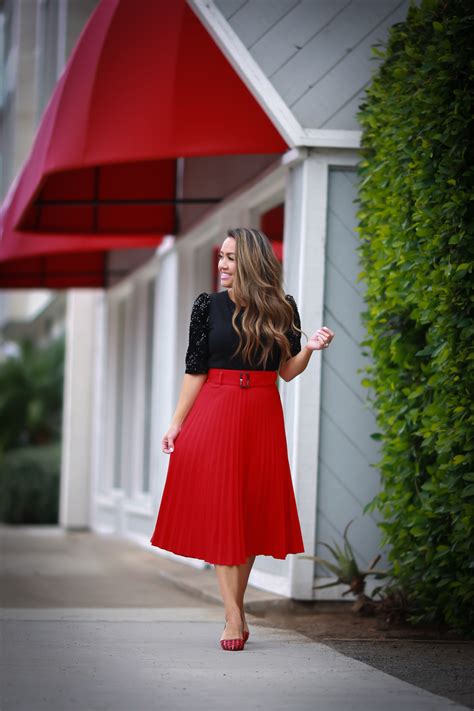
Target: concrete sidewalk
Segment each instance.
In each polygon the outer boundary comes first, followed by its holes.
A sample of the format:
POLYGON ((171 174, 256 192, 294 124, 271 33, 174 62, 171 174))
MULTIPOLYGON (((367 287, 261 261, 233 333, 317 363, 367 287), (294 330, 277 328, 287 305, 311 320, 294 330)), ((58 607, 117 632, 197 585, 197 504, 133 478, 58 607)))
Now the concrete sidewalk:
MULTIPOLYGON (((248 614, 250 637, 243 652, 224 652, 218 643, 223 627, 223 608, 218 596, 214 570, 199 571, 163 558, 128 541, 117 541, 116 537, 64 532, 60 529, 3 527, 1 531, 2 548, 3 664, 3 711, 91 711, 109 709, 116 711, 145 711, 189 709, 246 708, 253 709, 312 709, 338 711, 344 709, 388 710, 401 708, 440 710, 469 708, 409 684, 295 632, 260 626, 257 619, 248 614), (181 579, 171 579, 180 569, 181 579), (200 580, 198 594, 194 584, 200 580)), ((257 604, 277 604, 279 597, 248 587, 248 601, 257 604)))

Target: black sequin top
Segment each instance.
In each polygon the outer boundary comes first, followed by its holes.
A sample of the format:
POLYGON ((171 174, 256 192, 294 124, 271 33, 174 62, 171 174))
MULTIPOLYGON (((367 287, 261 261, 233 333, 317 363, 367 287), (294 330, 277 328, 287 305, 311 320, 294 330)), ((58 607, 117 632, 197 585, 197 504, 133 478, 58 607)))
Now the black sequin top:
MULTIPOLYGON (((237 357, 231 357, 238 345, 238 335, 233 329, 231 319, 236 306, 226 290, 209 294, 205 292, 200 293, 196 298, 192 307, 189 330, 189 341, 185 359, 185 373, 194 374, 207 373, 209 368, 260 370, 278 370, 281 350, 277 343, 268 358, 264 369, 261 363, 257 366, 243 360, 240 352, 237 357)), ((289 340, 292 357, 301 351, 301 335, 290 328, 286 333, 289 340)), ((287 293, 286 298, 293 307, 295 324, 301 329, 300 318, 296 303, 292 296, 287 293)), ((237 325, 241 323, 242 311, 237 318, 237 325)), ((256 353, 257 361, 260 353, 256 353)))

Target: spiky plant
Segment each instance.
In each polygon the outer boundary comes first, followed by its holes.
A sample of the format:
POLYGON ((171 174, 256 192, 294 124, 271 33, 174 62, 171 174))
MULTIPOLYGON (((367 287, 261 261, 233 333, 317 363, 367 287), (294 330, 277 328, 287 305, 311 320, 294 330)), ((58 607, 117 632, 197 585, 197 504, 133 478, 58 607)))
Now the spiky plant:
POLYGON ((342 584, 349 585, 348 589, 342 593, 343 596, 351 593, 357 596, 363 595, 366 583, 366 578, 370 575, 374 575, 377 580, 391 575, 391 571, 384 571, 376 569, 375 566, 380 559, 380 554, 374 558, 366 569, 360 568, 356 560, 353 549, 348 539, 347 534, 349 527, 355 519, 351 519, 346 526, 343 533, 344 547, 343 551, 337 543, 333 542, 333 546, 321 541, 319 543, 327 548, 333 556, 336 562, 333 563, 316 555, 299 555, 298 558, 313 559, 336 576, 336 580, 322 585, 314 585, 312 589, 319 589, 326 588, 342 584))

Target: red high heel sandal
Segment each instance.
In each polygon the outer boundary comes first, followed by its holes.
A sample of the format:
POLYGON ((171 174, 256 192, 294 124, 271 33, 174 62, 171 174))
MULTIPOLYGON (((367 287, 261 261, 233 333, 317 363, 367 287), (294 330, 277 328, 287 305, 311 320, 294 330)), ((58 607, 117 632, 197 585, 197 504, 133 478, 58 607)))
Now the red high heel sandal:
MULTIPOLYGON (((245 645, 245 638, 231 638, 233 639, 220 640, 220 643, 223 650, 234 651, 243 650, 245 645)), ((224 628, 225 630, 226 625, 225 623, 224 628)))

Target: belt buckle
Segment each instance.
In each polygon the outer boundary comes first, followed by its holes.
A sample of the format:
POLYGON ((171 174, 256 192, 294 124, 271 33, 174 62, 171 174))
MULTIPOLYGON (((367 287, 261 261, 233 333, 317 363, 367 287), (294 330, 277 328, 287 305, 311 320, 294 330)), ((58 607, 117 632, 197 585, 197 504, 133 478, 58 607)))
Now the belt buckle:
POLYGON ((249 388, 250 386, 249 373, 247 372, 245 372, 246 378, 246 384, 243 384, 243 373, 241 370, 240 375, 240 387, 243 388, 249 388))

